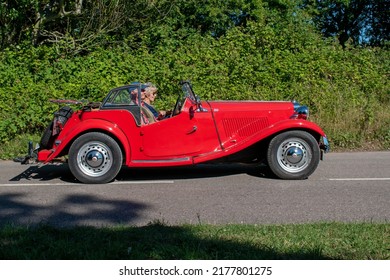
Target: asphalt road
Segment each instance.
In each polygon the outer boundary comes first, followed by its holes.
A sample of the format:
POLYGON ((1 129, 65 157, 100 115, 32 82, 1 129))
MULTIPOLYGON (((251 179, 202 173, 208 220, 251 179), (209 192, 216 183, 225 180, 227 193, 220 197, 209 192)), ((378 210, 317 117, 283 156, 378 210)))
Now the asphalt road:
POLYGON ((33 225, 41 223, 47 223, 57 226, 90 225, 94 226, 117 225, 143 225, 158 221, 171 225, 187 223, 197 224, 202 223, 219 224, 238 223, 261 224, 300 223, 326 221, 354 222, 363 221, 390 222, 390 152, 366 152, 362 153, 328 153, 316 171, 309 179, 300 181, 287 181, 275 179, 261 166, 234 165, 200 166, 181 168, 151 169, 146 170, 123 168, 115 182, 102 185, 85 185, 75 182, 66 165, 48 165, 39 167, 35 165, 22 165, 8 161, 0 161, 0 224, 33 225))

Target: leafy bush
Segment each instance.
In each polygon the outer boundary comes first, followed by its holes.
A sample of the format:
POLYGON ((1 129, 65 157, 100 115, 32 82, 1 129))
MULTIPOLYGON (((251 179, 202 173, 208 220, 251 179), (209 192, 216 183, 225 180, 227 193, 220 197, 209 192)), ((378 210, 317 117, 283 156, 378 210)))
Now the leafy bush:
POLYGON ((264 16, 255 21, 249 22, 244 26, 233 27, 219 37, 185 29, 176 29, 163 25, 151 29, 138 44, 136 49, 132 37, 114 47, 97 49, 87 55, 68 57, 58 52, 55 47, 42 46, 35 48, 23 47, 3 50, 0 54, 0 140, 4 144, 19 135, 40 133, 45 128, 57 106, 48 102, 50 98, 101 100, 111 88, 135 81, 152 81, 158 85, 160 94, 157 106, 161 108, 170 108, 173 104, 177 90, 177 83, 185 78, 193 81, 195 91, 204 99, 259 100, 297 100, 310 106, 312 118, 322 126, 336 148, 357 148, 367 143, 373 143, 382 148, 390 147, 390 98, 389 85, 390 59, 389 50, 385 48, 371 48, 349 47, 344 49, 336 42, 325 40, 305 23, 304 18, 289 22, 279 14, 264 16), (157 36, 160 41, 152 48, 148 45, 157 36))

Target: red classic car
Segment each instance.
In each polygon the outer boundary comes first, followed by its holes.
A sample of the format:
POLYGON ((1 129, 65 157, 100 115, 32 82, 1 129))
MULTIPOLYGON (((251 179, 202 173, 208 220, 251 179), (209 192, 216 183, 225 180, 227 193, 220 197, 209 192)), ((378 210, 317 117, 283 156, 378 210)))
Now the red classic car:
POLYGON ((139 102, 144 84, 134 83, 111 90, 103 102, 87 104, 75 112, 68 106, 63 107, 54 114, 54 118, 43 134, 39 148, 34 151, 39 162, 47 163, 66 156, 71 173, 82 183, 106 183, 114 180, 123 165, 130 167, 159 167, 193 165, 203 163, 228 162, 244 162, 257 163, 264 160, 276 176, 283 179, 305 179, 316 170, 324 151, 328 152, 329 146, 325 133, 319 126, 307 120, 309 109, 294 102, 228 101, 202 101, 195 95, 189 82, 181 82, 182 90, 170 115, 162 120, 156 120, 149 110, 139 102))

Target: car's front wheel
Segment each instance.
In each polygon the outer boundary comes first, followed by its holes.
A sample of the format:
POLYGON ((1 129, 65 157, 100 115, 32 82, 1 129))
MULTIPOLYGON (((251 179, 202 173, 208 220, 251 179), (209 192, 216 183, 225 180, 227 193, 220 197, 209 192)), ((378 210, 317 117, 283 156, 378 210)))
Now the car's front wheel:
POLYGON ((278 177, 282 179, 305 179, 314 172, 318 165, 320 160, 320 151, 319 146, 315 138, 310 133, 303 131, 287 131, 276 136, 271 140, 268 148, 267 157, 268 164, 272 172, 278 177))
POLYGON ((123 158, 121 150, 117 142, 111 136, 98 132, 91 132, 80 136, 72 144, 69 151, 69 160, 68 158, 69 167, 73 175, 81 182, 90 184, 105 183, 112 181, 121 169, 123 158))

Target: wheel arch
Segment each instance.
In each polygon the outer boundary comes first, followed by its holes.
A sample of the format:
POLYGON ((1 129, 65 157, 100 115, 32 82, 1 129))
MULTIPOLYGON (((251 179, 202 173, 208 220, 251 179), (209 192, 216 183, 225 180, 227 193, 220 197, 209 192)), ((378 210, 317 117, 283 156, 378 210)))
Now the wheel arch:
POLYGON ((319 143, 321 138, 323 135, 318 131, 305 127, 292 127, 282 130, 278 131, 272 134, 267 137, 268 141, 280 134, 290 131, 304 131, 311 134, 317 141, 319 143))
POLYGON ((326 137, 326 135, 322 129, 316 124, 312 122, 305 120, 296 120, 288 119, 290 120, 285 120, 275 124, 264 131, 264 133, 269 135, 263 135, 263 139, 258 142, 266 141, 270 142, 269 141, 273 138, 282 133, 289 131, 304 131, 309 133, 316 139, 319 144, 322 137, 326 137))
POLYGON ((49 162, 55 158, 69 154, 69 150, 74 141, 79 137, 88 133, 94 132, 98 132, 103 133, 113 138, 118 144, 121 150, 123 157, 123 164, 130 160, 131 156, 131 149, 130 140, 123 131, 112 123, 105 121, 101 120, 97 126, 96 123, 84 123, 75 127, 69 132, 64 131, 61 133, 67 133, 62 139, 61 135, 57 138, 62 140, 56 149, 44 162, 49 162))
POLYGON ((131 150, 130 145, 125 145, 121 139, 121 137, 118 137, 118 134, 112 132, 104 129, 98 129, 94 128, 96 129, 91 129, 83 131, 73 137, 72 137, 71 141, 69 141, 61 152, 58 156, 65 155, 69 153, 69 150, 74 141, 81 136, 92 132, 97 132, 105 134, 109 136, 115 140, 118 144, 121 150, 123 157, 123 162, 125 163, 127 159, 131 154, 131 150))
POLYGON ((309 133, 316 139, 319 144, 323 135, 318 131, 304 127, 291 127, 285 129, 276 131, 273 133, 253 144, 252 146, 256 145, 258 148, 257 150, 259 154, 263 158, 265 157, 266 153, 266 151, 272 139, 281 134, 290 131, 304 131, 309 133))

